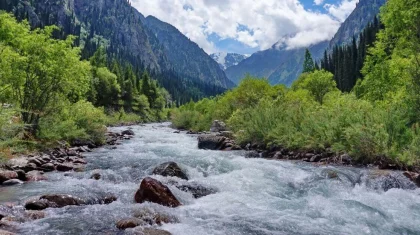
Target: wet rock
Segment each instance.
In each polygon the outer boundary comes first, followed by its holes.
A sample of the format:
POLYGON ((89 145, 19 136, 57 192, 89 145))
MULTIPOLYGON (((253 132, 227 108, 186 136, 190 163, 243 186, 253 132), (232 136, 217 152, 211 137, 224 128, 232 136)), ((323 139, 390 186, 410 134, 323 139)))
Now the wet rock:
POLYGON ((27 180, 25 171, 23 170, 18 170, 14 171, 18 174, 18 179, 22 181, 26 181, 27 180))
POLYGON ((33 200, 25 203, 25 209, 30 210, 43 210, 49 207, 49 202, 46 200, 33 200))
POLYGON ((40 200, 47 200, 49 203, 50 207, 59 208, 67 206, 74 205, 79 206, 77 205, 82 205, 86 204, 85 201, 77 197, 69 195, 53 194, 49 195, 44 195, 40 197, 40 200))
POLYGON ((45 212, 41 211, 36 211, 26 210, 24 214, 27 219, 32 220, 37 220, 45 218, 46 215, 45 212))
POLYGON ((185 172, 179 167, 177 163, 173 162, 167 162, 158 166, 153 170, 153 174, 157 175, 161 175, 166 177, 168 176, 173 177, 177 177, 183 179, 188 180, 188 178, 185 172))
POLYGON ((5 230, 1 230, 0 228, 0 235, 16 235, 16 234, 5 230))
POLYGON ((116 223, 116 227, 121 230, 124 230, 128 228, 134 228, 138 226, 145 225, 146 225, 146 222, 140 219, 136 218, 126 218, 121 220, 116 223))
POLYGON ((210 132, 218 132, 227 131, 226 124, 223 122, 218 120, 214 120, 210 129, 210 132))
POLYGON ((318 162, 322 159, 322 155, 318 154, 319 155, 314 155, 311 157, 309 161, 312 162, 318 162))
POLYGON ((56 166, 56 170, 59 171, 64 172, 68 171, 72 171, 74 169, 74 165, 73 165, 69 163, 62 163, 64 164, 59 164, 56 166))
POLYGON ((182 191, 191 193, 192 194, 194 198, 199 198, 210 195, 218 192, 217 191, 217 190, 213 188, 208 188, 204 186, 198 184, 192 183, 188 184, 178 185, 175 186, 182 191))
POLYGON ((33 181, 38 181, 47 180, 47 178, 48 177, 44 176, 44 172, 33 170, 35 171, 31 171, 27 173, 26 174, 26 180, 28 181, 35 182, 33 181))
POLYGON ((37 169, 37 165, 33 163, 29 163, 22 168, 25 172, 28 172, 33 171, 37 169))
POLYGON ((101 174, 99 172, 95 172, 91 175, 90 179, 100 180, 101 178, 101 174))
POLYGON ((23 184, 23 181, 22 181, 18 179, 10 179, 12 180, 8 180, 2 183, 4 184, 1 185, 7 186, 11 186, 16 185, 23 184))
POLYGON ((134 198, 137 203, 151 202, 170 207, 177 207, 181 205, 181 204, 172 193, 167 186, 164 185, 160 182, 150 177, 146 177, 141 183, 140 187, 137 191, 134 198))
POLYGON ((90 148, 95 148, 97 147, 95 143, 94 142, 90 140, 80 139, 75 139, 73 140, 72 140, 70 144, 71 144, 71 146, 79 147, 84 146, 88 146, 90 148))
POLYGON ((245 153, 245 158, 259 158, 261 157, 260 153, 259 153, 256 151, 249 151, 245 153))
POLYGON ((171 233, 167 231, 158 229, 150 228, 146 228, 139 227, 134 230, 131 234, 140 235, 171 235, 171 233))
POLYGON ((179 223, 179 220, 175 217, 171 215, 160 212, 153 211, 145 208, 143 209, 134 213, 134 217, 140 219, 146 223, 153 226, 155 225, 159 225, 173 223, 179 223))
POLYGON ((234 136, 233 132, 229 131, 221 131, 218 135, 218 136, 222 136, 227 138, 232 139, 234 138, 234 136))
POLYGON ((339 178, 338 172, 336 170, 328 169, 324 171, 323 170, 322 175, 326 175, 324 176, 328 179, 335 179, 339 178))
POLYGON ((48 163, 44 164, 39 168, 46 172, 50 172, 55 170, 55 167, 53 163, 48 163))
POLYGON ((84 200, 86 205, 103 204, 109 204, 117 200, 117 197, 113 195, 106 195, 108 196, 98 197, 97 197, 89 199, 84 200))
POLYGON ((177 130, 172 133, 174 133, 179 134, 180 132, 181 131, 177 130))
POLYGON ((367 186, 377 190, 380 189, 384 191, 387 191, 394 188, 403 189, 412 189, 416 188, 415 184, 408 179, 404 175, 399 173, 400 172, 396 172, 385 170, 374 170, 366 173, 365 177, 366 183, 367 186))
POLYGON ((36 165, 38 167, 42 165, 42 161, 41 163, 40 159, 36 158, 32 158, 28 160, 28 163, 32 163, 36 165))
POLYGON ((405 176, 409 179, 415 184, 416 184, 417 187, 420 187, 420 174, 412 172, 407 171, 402 174, 405 176))
POLYGON ((223 147, 226 140, 226 137, 213 135, 202 135, 198 137, 198 147, 199 149, 216 150, 221 150, 223 147))
POLYGON ((120 133, 123 135, 127 135, 134 136, 135 134, 133 130, 127 129, 129 130, 125 130, 120 133))
POLYGON ((1 184, 6 181, 13 179, 17 179, 18 178, 18 174, 14 171, 0 170, 0 184, 1 184))

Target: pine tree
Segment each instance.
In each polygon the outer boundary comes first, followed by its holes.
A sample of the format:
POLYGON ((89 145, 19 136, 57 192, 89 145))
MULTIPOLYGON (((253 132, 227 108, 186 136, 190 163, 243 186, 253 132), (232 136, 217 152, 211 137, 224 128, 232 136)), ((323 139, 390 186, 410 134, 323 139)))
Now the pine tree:
POLYGON ((305 54, 305 58, 303 66, 303 73, 309 73, 314 71, 315 69, 314 62, 312 58, 312 56, 308 49, 306 49, 305 54))

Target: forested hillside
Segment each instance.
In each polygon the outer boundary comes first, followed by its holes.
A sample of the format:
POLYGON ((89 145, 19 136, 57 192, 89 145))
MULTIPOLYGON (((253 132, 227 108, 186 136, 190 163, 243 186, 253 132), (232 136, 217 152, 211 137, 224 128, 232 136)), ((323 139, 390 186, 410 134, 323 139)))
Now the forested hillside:
POLYGON ((68 35, 76 35, 75 45, 83 48, 82 59, 88 59, 96 52, 99 47, 104 47, 108 56, 107 66, 111 69, 111 64, 114 59, 121 65, 130 64, 138 80, 146 69, 156 81, 169 91, 176 103, 183 103, 192 99, 196 100, 203 97, 218 94, 233 85, 226 77, 217 64, 194 43, 190 41, 173 27, 156 19, 149 29, 144 23, 153 20, 147 20, 125 0, 107 0, 98 2, 82 0, 34 1, 21 0, 15 1, 6 0, 1 3, 0 8, 13 13, 20 20, 28 18, 32 28, 43 27, 47 25, 58 25, 62 29, 54 33, 56 38, 64 39, 68 35), (156 35, 157 24, 170 29, 156 35), (190 60, 179 60, 178 56, 188 56, 190 60), (194 65, 184 63, 189 61, 194 61, 194 65), (166 38, 179 39, 175 40, 165 41, 166 38), (185 53, 189 50, 195 53, 185 53))
MULTIPOLYGON (((355 57, 365 57, 361 71, 355 68, 357 60, 347 61, 346 73, 360 72, 362 76, 350 92, 350 87, 340 87, 344 92, 339 90, 333 74, 324 70, 317 70, 313 60, 307 51, 302 75, 293 84, 290 89, 280 85, 271 86, 267 80, 245 78, 237 88, 213 99, 205 99, 195 103, 191 102, 174 111, 172 115, 173 122, 176 126, 196 130, 205 130, 210 127, 212 120, 225 120, 239 142, 268 146, 278 146, 294 150, 348 153, 357 163, 385 165, 394 169, 412 169, 420 165, 420 77, 420 2, 416 0, 389 0, 381 10, 379 18, 383 26, 379 22, 373 23, 362 33, 358 47, 355 39, 349 46, 337 48, 331 57, 342 59, 342 50, 350 56, 352 51, 355 57), (369 40, 374 38, 375 32, 380 29, 373 44, 369 40), (365 54, 364 48, 372 45, 365 54)), ((337 74, 339 83, 343 74, 337 74)), ((328 59, 328 68, 332 60, 328 59)))

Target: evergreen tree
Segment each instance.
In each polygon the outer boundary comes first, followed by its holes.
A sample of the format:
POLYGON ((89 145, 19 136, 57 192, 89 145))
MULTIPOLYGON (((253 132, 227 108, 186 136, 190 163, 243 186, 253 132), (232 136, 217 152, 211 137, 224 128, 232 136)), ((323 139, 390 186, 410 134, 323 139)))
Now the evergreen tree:
POLYGON ((314 62, 312 58, 312 56, 308 49, 306 49, 305 54, 305 58, 303 66, 303 73, 307 73, 312 72, 315 70, 314 62))

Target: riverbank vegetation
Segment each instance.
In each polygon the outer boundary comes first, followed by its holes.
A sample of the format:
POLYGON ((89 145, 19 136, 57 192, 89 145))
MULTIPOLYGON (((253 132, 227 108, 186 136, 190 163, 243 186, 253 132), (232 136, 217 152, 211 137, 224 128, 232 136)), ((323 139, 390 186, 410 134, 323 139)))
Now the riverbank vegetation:
POLYGON ((59 29, 54 26, 31 30, 27 22, 17 22, 13 16, 0 11, 0 150, 2 157, 9 157, 17 152, 28 151, 42 147, 59 140, 72 141, 76 139, 90 140, 100 145, 104 142, 105 125, 116 125, 120 123, 146 122, 163 120, 167 117, 166 110, 172 103, 169 93, 158 85, 149 75, 146 70, 141 77, 135 75, 130 65, 107 57, 104 49, 100 48, 89 61, 81 61, 81 49, 74 46, 75 37, 70 36, 63 40, 53 38, 53 34, 59 29))
POLYGON ((195 103, 191 102, 173 111, 172 118, 175 127, 200 131, 208 130, 212 121, 216 119, 226 121, 240 143, 259 143, 269 145, 279 145, 294 149, 329 149, 339 152, 346 152, 362 163, 373 163, 375 159, 385 157, 399 163, 412 166, 420 164, 420 23, 420 2, 416 1, 389 0, 380 12, 380 19, 384 28, 378 31, 376 43, 368 50, 359 79, 350 92, 343 92, 339 90, 333 74, 324 70, 316 70, 314 65, 312 70, 305 73, 289 88, 282 86, 270 86, 266 80, 249 77, 245 78, 239 86, 223 95, 210 99, 204 99, 195 103))

